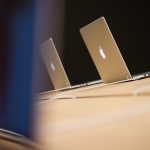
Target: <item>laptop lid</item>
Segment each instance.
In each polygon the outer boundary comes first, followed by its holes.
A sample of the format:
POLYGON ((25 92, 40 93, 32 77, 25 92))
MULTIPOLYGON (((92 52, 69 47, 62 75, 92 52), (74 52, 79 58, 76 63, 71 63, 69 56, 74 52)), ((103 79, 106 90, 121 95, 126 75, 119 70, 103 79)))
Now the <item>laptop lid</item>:
POLYGON ((85 43, 94 62, 99 73, 104 83, 109 83, 123 80, 130 79, 132 78, 128 69, 123 58, 115 41, 108 26, 104 17, 102 17, 80 29, 80 32, 85 43))
POLYGON ((48 73, 50 77, 52 82, 55 89, 59 89, 67 87, 70 87, 71 86, 68 78, 61 61, 58 54, 55 46, 53 42, 52 38, 49 38, 49 39, 42 43, 40 47, 40 49, 42 56, 43 59, 46 67, 48 71, 48 73))

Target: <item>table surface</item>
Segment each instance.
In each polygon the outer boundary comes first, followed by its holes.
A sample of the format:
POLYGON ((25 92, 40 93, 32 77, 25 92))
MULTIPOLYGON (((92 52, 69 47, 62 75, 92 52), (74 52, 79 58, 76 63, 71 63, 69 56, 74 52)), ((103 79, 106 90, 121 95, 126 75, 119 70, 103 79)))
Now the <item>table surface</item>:
POLYGON ((75 89, 71 90, 54 92, 48 92, 38 95, 38 101, 36 107, 36 119, 35 136, 38 142, 42 144, 45 148, 53 150, 92 150, 90 149, 99 150, 149 150, 150 148, 150 78, 147 78, 139 80, 119 83, 105 84, 98 84, 82 88, 75 89))

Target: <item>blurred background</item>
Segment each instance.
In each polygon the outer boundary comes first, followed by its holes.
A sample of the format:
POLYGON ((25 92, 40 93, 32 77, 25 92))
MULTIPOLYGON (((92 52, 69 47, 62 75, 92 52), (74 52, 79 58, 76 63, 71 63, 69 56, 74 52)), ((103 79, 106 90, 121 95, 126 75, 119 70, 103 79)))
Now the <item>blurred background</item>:
POLYGON ((142 2, 111 0, 113 1, 105 0, 106 1, 100 0, 78 0, 74 1, 66 0, 15 0, 1 0, 0 3, 0 127, 11 130, 32 138, 32 128, 34 124, 34 118, 33 95, 36 93, 46 91, 53 89, 53 86, 49 77, 45 66, 39 52, 39 44, 51 37, 53 38, 55 44, 69 78, 72 84, 77 84, 100 79, 96 69, 86 48, 79 32, 79 29, 84 26, 102 16, 105 17, 114 37, 132 75, 148 71, 150 66, 149 55, 150 18, 149 16, 150 12, 148 1, 144 0, 142 2))

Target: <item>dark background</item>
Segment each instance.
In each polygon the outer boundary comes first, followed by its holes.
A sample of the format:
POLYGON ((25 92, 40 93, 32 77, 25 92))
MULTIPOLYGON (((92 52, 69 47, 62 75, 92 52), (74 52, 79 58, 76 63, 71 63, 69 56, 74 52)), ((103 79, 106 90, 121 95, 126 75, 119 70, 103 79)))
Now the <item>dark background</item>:
POLYGON ((99 0, 91 0, 93 1, 85 0, 76 0, 74 1, 66 0, 65 32, 64 33, 64 65, 67 73, 72 84, 78 84, 84 82, 95 80, 100 78, 94 65, 88 52, 87 48, 86 48, 79 32, 79 29, 84 26, 102 16, 104 16, 107 22, 114 37, 119 48, 130 71, 132 75, 148 71, 150 70, 149 52, 150 20, 150 16, 149 18, 150 10, 148 1, 129 1, 99 0))

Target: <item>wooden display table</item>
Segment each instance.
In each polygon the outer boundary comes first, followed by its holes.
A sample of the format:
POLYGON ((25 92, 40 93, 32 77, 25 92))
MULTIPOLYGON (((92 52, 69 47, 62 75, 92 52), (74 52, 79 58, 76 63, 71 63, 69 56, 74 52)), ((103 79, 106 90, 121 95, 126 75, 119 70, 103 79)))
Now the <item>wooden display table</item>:
POLYGON ((38 142, 42 144, 45 148, 53 150, 150 150, 150 78, 147 78, 139 80, 115 84, 105 85, 106 84, 99 85, 95 85, 88 87, 66 91, 58 92, 54 92, 46 93, 39 95, 38 99, 38 103, 36 107, 37 115, 37 126, 35 131, 38 142))

